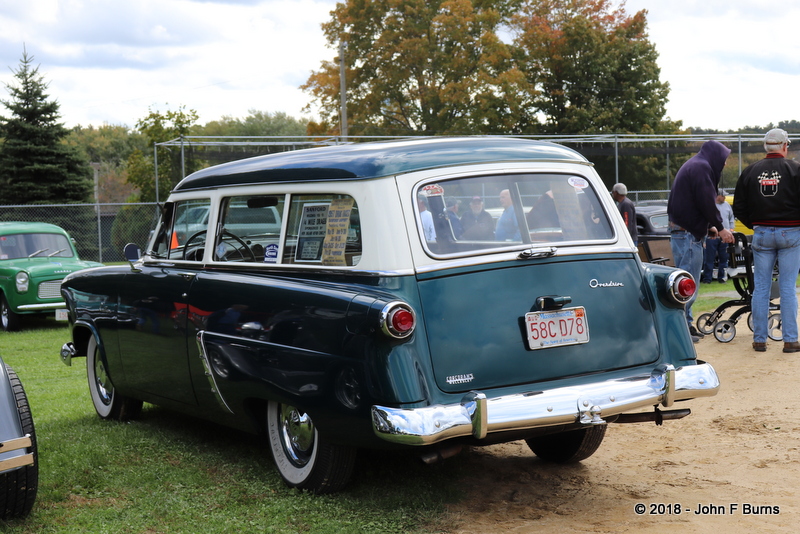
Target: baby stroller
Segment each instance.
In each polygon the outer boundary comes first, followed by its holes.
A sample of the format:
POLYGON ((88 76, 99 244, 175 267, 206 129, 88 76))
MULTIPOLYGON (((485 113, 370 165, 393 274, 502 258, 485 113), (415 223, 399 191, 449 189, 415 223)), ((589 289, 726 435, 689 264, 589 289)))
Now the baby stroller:
MULTIPOLYGON (((743 315, 747 313, 747 324, 752 332, 753 326, 751 311, 751 301, 754 285, 752 252, 749 243, 744 234, 736 232, 734 236, 734 243, 729 245, 729 264, 727 272, 740 298, 726 301, 717 307, 713 312, 700 315, 696 321, 697 330, 705 335, 713 334, 718 341, 726 343, 731 341, 736 336, 736 324, 743 315), (728 308, 738 308, 726 319, 721 319, 728 308)), ((782 340, 780 306, 771 302, 780 296, 776 278, 778 272, 774 272, 770 295, 770 299, 768 323, 768 337, 776 342, 782 340)))

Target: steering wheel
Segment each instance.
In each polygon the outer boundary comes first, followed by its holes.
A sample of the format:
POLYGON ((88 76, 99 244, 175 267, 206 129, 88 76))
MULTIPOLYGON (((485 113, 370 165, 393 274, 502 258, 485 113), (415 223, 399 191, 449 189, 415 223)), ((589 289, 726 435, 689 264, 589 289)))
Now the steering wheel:
POLYGON ((192 249, 189 255, 192 257, 187 257, 187 253, 190 249, 190 244, 199 236, 206 233, 206 230, 201 230, 190 236, 185 243, 183 250, 182 259, 185 260, 195 261, 199 259, 198 256, 202 257, 204 247, 199 245, 205 245, 205 241, 198 243, 196 247, 192 249))
MULTIPOLYGON (((234 252, 238 253, 243 261, 248 261, 245 256, 244 251, 246 251, 249 256, 249 261, 256 262, 256 256, 244 240, 238 236, 227 230, 223 230, 221 236, 221 241, 226 240, 226 238, 230 238, 242 246, 238 247, 234 246, 234 252)), ((230 255, 225 253, 225 256, 218 259, 228 261, 229 261, 230 255)))

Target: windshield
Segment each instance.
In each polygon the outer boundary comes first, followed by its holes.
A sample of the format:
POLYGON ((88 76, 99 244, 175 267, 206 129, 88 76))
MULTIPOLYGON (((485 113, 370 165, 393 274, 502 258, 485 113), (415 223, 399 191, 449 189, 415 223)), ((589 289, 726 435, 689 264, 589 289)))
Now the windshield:
POLYGON ((417 194, 418 222, 422 239, 433 254, 453 254, 517 244, 545 244, 609 239, 613 237, 612 227, 591 184, 583 177, 566 174, 525 174, 521 175, 481 176, 439 182, 422 187, 417 194))
POLYGON ((27 234, 0 235, 0 260, 16 259, 30 257, 73 257, 73 251, 67 237, 61 234, 41 233, 31 233, 27 234))

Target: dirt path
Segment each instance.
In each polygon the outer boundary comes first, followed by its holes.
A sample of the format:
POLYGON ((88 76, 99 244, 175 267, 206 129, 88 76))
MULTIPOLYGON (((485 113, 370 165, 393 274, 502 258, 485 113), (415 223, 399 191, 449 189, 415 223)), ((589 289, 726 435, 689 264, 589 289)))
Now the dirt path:
POLYGON ((611 425, 599 452, 575 466, 552 466, 539 462, 523 442, 469 450, 467 463, 474 472, 466 482, 472 487, 470 499, 450 509, 452 515, 444 529, 452 533, 600 532, 717 533, 793 532, 798 530, 800 471, 800 423, 793 402, 800 380, 800 354, 783 354, 781 342, 770 342, 767 353, 755 353, 751 348, 752 335, 743 320, 739 322, 737 336, 727 345, 708 336, 695 346, 699 357, 713 364, 723 384, 717 397, 694 400, 689 405, 693 414, 681 420, 669 421, 658 427, 653 424, 611 425), (641 503, 645 513, 636 513, 641 503))

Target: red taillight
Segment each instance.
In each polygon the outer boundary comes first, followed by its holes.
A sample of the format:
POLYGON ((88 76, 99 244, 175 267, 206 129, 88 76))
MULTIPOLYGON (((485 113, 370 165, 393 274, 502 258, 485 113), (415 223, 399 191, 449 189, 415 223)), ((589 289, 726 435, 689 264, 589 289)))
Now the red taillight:
POLYGON ((396 331, 404 333, 412 329, 414 325, 414 317, 410 311, 403 309, 398 309, 391 315, 390 319, 392 326, 396 331))
POLYGON ((685 271, 675 271, 670 274, 667 283, 667 290, 668 294, 674 302, 683 305, 687 303, 695 294, 697 289, 696 283, 692 277, 685 271))
POLYGON ((384 307, 381 313, 381 328, 384 333, 392 337, 401 339, 410 336, 414 329, 416 320, 414 312, 407 304, 400 302, 392 302, 384 307))
POLYGON ((676 285, 676 291, 679 297, 684 299, 688 299, 692 297, 696 290, 696 284, 693 279, 684 277, 684 278, 679 279, 676 285))

